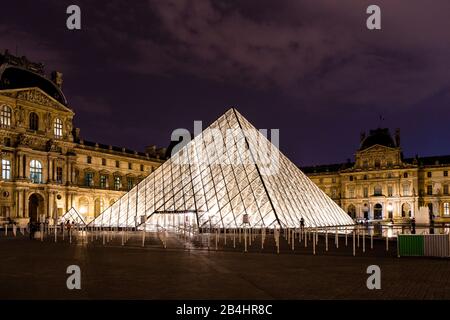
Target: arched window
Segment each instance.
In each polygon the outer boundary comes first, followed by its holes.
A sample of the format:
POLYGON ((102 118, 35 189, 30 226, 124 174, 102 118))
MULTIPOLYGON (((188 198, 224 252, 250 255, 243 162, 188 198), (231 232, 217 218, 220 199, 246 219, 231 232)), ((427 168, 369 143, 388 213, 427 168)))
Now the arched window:
POLYGON ((30 176, 31 182, 36 183, 42 183, 42 165, 40 161, 36 160, 31 160, 30 165, 30 176))
POLYGON ((55 118, 54 121, 54 134, 55 138, 62 138, 63 132, 63 123, 61 119, 57 118, 55 118))
POLYGON ((29 126, 30 130, 33 130, 37 131, 39 128, 39 118, 37 114, 33 112, 31 112, 29 116, 29 126))
POLYGON ((11 125, 12 112, 10 107, 4 105, 1 107, 0 114, 0 126, 3 127, 10 127, 11 125))

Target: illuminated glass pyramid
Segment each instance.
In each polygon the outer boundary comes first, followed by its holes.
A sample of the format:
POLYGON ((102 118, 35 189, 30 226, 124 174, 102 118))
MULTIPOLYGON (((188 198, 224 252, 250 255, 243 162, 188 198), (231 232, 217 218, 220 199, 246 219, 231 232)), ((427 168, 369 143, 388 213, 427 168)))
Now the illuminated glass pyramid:
POLYGON ((77 212, 75 208, 72 207, 72 208, 60 217, 59 216, 58 223, 58 224, 63 223, 65 224, 68 220, 70 223, 74 223, 78 225, 86 225, 84 218, 77 212))
POLYGON ((193 214, 198 227, 209 226, 223 228, 232 228, 241 227, 243 223, 254 228, 279 226, 284 227, 299 227, 302 217, 306 227, 352 225, 353 221, 343 210, 308 178, 259 131, 254 127, 233 107, 177 152, 168 160, 94 220, 90 225, 105 227, 136 227, 146 220, 155 220, 156 216, 174 220, 174 215, 193 214))

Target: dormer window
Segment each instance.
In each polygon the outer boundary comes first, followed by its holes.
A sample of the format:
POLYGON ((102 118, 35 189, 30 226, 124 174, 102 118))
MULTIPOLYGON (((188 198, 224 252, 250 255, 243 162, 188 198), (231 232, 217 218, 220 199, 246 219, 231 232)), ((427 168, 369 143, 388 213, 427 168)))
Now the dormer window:
POLYGON ((54 134, 55 138, 59 138, 58 139, 62 138, 63 132, 63 124, 61 119, 57 118, 55 118, 54 121, 54 134))
POLYGON ((380 168, 381 167, 381 163, 380 159, 376 159, 374 164, 375 168, 380 168))
POLYGON ((29 129, 32 130, 37 131, 39 128, 39 119, 38 115, 34 112, 31 112, 29 116, 29 129))
POLYGON ((1 107, 0 116, 0 126, 5 128, 9 128, 11 125, 11 119, 12 115, 11 108, 5 105, 1 107))

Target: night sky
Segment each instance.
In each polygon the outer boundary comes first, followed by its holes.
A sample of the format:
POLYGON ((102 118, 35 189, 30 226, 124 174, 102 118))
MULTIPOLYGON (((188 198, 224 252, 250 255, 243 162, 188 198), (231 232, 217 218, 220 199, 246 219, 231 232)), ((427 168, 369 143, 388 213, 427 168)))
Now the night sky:
POLYGON ((75 123, 84 139, 143 151, 146 145, 168 146, 171 132, 177 128, 193 129, 193 120, 203 120, 206 126, 233 105, 257 128, 280 128, 280 149, 299 166, 343 162, 352 157, 359 146, 360 132, 378 127, 400 128, 404 156, 450 155, 450 0, 419 1, 301 0, 283 1, 268 0, 228 1, 178 0, 144 1, 76 1, 2 0, 0 26, 0 49, 26 56, 32 61, 45 63, 48 75, 53 69, 64 73, 64 92, 72 109, 76 112, 75 123), (80 5, 82 13, 82 31, 69 31, 66 27, 66 8, 71 4, 80 5), (366 28, 366 7, 371 4, 380 5, 382 14, 382 30, 371 31, 366 28))

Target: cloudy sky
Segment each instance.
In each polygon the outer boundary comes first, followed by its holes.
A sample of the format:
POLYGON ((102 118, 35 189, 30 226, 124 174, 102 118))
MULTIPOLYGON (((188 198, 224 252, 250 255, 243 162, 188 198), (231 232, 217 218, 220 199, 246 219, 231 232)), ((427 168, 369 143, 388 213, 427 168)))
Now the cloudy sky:
POLYGON ((307 1, 244 0, 240 1, 208 0, 115 1, 15 0, 2 4, 2 18, 0 22, 0 50, 9 50, 45 64, 47 72, 58 70, 64 73, 64 91, 71 107, 77 113, 75 123, 84 139, 140 150, 151 144, 168 146, 172 130, 179 128, 193 129, 193 120, 201 120, 208 124, 233 105, 258 128, 280 128, 280 149, 298 165, 306 165, 345 162, 358 149, 360 132, 378 127, 401 128, 404 156, 450 154, 450 0, 416 1, 311 0, 307 1), (66 27, 66 8, 71 4, 80 5, 82 13, 82 31, 69 31, 66 27), (371 4, 380 5, 382 14, 382 30, 371 31, 366 28, 366 7, 371 4))

